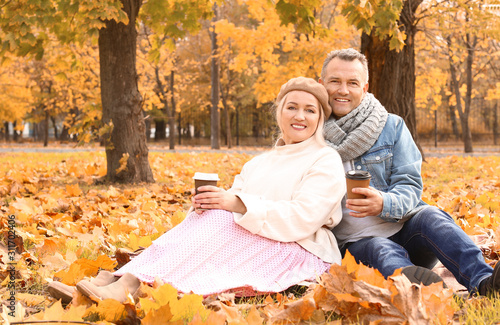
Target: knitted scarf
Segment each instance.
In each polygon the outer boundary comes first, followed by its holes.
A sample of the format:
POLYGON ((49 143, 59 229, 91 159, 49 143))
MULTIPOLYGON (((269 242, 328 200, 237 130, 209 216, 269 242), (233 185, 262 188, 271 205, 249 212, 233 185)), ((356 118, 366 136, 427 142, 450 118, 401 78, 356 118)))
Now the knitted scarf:
POLYGON ((384 127, 388 117, 388 113, 378 100, 370 93, 367 93, 359 106, 343 117, 337 120, 332 117, 325 123, 324 130, 325 141, 332 147, 337 150, 341 157, 343 162, 352 160, 360 156, 370 149, 377 140, 384 127))

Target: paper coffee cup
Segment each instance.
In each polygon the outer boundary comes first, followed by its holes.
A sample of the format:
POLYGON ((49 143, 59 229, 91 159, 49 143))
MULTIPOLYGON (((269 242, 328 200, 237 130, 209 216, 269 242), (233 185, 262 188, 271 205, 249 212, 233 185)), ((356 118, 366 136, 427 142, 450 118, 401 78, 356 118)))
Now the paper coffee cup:
POLYGON ((196 172, 193 178, 195 182, 196 195, 197 194, 199 193, 198 188, 198 187, 208 185, 217 186, 219 179, 218 174, 214 173, 204 173, 196 172))
POLYGON ((347 199, 362 199, 367 198, 363 195, 354 193, 353 194, 352 189, 358 187, 368 188, 370 183, 371 176, 369 172, 361 170, 352 170, 345 173, 346 178, 347 190, 347 199))

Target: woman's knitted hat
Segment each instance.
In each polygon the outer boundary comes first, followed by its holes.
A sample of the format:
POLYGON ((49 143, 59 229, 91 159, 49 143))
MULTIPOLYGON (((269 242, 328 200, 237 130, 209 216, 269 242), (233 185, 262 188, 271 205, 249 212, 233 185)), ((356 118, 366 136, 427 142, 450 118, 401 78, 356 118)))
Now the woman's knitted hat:
POLYGON ((291 91, 298 90, 307 92, 313 95, 317 98, 323 109, 324 115, 324 120, 327 121, 332 112, 332 110, 328 102, 328 94, 324 86, 311 78, 301 77, 291 79, 281 87, 280 91, 277 97, 277 102, 281 101, 285 95, 291 91))

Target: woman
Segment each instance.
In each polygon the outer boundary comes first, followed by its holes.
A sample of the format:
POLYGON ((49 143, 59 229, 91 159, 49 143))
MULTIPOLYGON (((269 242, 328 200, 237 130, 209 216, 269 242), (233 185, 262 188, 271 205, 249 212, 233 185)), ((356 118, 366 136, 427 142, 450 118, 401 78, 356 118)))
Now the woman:
POLYGON ((251 295, 261 292, 279 292, 302 281, 314 279, 328 269, 331 263, 340 263, 341 257, 336 241, 330 229, 341 221, 341 200, 346 190, 342 163, 336 151, 326 146, 322 135, 323 123, 331 114, 327 93, 323 86, 309 78, 298 77, 290 80, 282 86, 277 98, 276 119, 282 134, 272 151, 256 157, 245 164, 230 190, 226 191, 218 187, 208 186, 199 189, 204 192, 193 196, 193 207, 183 222, 154 241, 152 245, 113 274, 120 280, 104 286, 85 280, 78 283, 77 288, 83 295, 126 301, 127 293, 134 293, 139 287, 141 281, 151 283, 157 277, 182 292, 192 292, 203 295, 230 291, 240 295, 251 295))

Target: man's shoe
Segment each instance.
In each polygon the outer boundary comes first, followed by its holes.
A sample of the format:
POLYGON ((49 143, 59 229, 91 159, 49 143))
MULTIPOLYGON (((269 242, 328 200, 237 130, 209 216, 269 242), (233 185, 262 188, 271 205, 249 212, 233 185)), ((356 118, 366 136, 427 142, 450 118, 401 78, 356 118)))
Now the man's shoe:
POLYGON ((73 297, 73 293, 76 292, 76 287, 67 285, 61 282, 55 281, 54 281, 50 283, 49 282, 47 290, 50 295, 54 298, 58 300, 60 299, 63 304, 68 304, 72 301, 73 297))
POLYGON ((78 291, 87 297, 96 299, 100 300, 109 299, 114 299, 122 303, 126 301, 129 293, 133 295, 137 292, 140 286, 140 281, 133 275, 129 273, 125 273, 119 280, 108 285, 99 287, 95 285, 89 281, 83 280, 77 283, 76 287, 78 291))
POLYGON ((402 269, 402 274, 406 276, 412 283, 421 284, 427 286, 433 283, 443 282, 443 287, 447 287, 442 278, 437 274, 431 270, 423 267, 412 265, 414 266, 407 266, 402 269))
POLYGON ((500 262, 497 262, 491 276, 483 280, 480 284, 479 289, 478 291, 479 295, 486 296, 500 291, 500 262))

